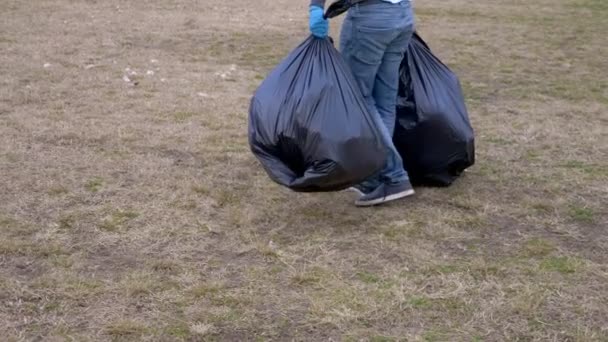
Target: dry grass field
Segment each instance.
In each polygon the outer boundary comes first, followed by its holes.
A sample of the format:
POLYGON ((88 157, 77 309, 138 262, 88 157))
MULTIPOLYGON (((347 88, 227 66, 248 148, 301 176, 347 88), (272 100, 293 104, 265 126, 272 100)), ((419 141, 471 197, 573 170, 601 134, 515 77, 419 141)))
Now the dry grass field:
MULTIPOLYGON (((415 0, 418 31, 437 55, 461 77, 477 139, 477 164, 450 188, 419 188, 416 197, 378 208, 356 209, 352 193, 297 194, 273 184, 249 151, 246 137, 249 97, 268 71, 308 36, 307 1, 280 0, 232 1, 157 0, 0 0, 0 340, 15 341, 608 341, 608 37, 608 3, 604 0, 415 0)), ((331 22, 332 36, 337 39, 341 18, 331 22)))

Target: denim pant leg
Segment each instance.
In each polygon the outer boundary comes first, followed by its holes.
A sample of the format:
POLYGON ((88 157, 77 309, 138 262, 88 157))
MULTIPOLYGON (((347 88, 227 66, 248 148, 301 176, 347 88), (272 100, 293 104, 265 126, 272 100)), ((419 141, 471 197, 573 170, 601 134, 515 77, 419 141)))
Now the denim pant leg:
POLYGON ((388 161, 381 174, 381 180, 386 183, 393 184, 405 181, 409 179, 407 172, 404 168, 402 159, 393 143, 393 137, 396 121, 396 106, 399 82, 399 68, 405 52, 413 33, 413 26, 407 26, 387 47, 379 69, 376 78, 372 95, 375 101, 378 112, 384 123, 387 130, 386 134, 389 150, 388 161))
POLYGON ((393 184, 408 181, 408 175, 403 166, 403 162, 393 143, 392 139, 395 122, 396 100, 398 89, 399 66, 405 50, 413 31, 413 26, 411 17, 411 9, 402 4, 387 4, 362 7, 356 6, 351 9, 344 22, 341 33, 340 48, 343 56, 350 67, 359 85, 371 113, 381 120, 382 137, 389 148, 386 164, 379 174, 372 177, 361 184, 364 188, 371 189, 376 187, 382 182, 393 184))

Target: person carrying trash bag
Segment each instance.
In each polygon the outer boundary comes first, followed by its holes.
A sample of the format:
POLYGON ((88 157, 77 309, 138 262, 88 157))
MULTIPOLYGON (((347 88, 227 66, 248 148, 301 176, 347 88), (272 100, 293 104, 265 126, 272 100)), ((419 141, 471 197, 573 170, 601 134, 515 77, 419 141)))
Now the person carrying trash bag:
MULTIPOLYGON (((348 7, 348 12, 342 27, 340 37, 340 51, 351 70, 362 92, 369 110, 373 114, 379 116, 384 124, 381 130, 382 138, 389 147, 387 159, 383 169, 377 174, 350 189, 360 193, 356 206, 372 206, 407 197, 415 193, 403 164, 403 161, 392 141, 396 119, 396 105, 399 82, 399 68, 410 40, 415 30, 415 25, 413 11, 409 0, 351 0, 343 1, 348 7)), ((309 7, 309 27, 313 36, 323 39, 328 36, 329 24, 324 14, 325 0, 311 0, 309 7)))

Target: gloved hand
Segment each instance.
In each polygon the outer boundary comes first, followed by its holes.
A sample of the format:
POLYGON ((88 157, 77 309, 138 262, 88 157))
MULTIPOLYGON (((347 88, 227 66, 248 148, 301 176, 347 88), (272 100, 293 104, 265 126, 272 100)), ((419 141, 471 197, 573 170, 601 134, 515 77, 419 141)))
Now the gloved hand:
POLYGON ((324 17, 324 10, 321 6, 312 5, 309 10, 310 12, 309 20, 309 24, 310 30, 313 35, 318 38, 326 38, 328 34, 329 25, 328 21, 324 17))

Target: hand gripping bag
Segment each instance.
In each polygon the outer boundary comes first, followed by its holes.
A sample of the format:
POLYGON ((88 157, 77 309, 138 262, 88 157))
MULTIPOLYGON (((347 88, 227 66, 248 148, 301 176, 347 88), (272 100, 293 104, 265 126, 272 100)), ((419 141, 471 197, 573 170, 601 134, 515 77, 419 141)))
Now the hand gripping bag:
POLYGON ((319 39, 311 36, 290 53, 267 77, 255 92, 250 102, 248 130, 249 143, 251 150, 272 180, 297 192, 320 192, 337 191, 359 183, 382 168, 386 160, 387 146, 382 140, 379 128, 382 123, 367 110, 365 102, 350 70, 330 39, 319 39))
POLYGON ((404 162, 404 166, 408 172, 412 183, 419 185, 442 186, 449 186, 461 175, 463 171, 475 163, 474 131, 470 123, 460 83, 458 77, 432 53, 428 46, 416 32, 415 32, 400 67, 400 80, 397 104, 397 121, 393 141, 404 162))

